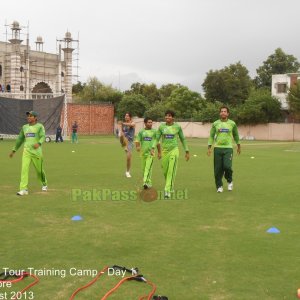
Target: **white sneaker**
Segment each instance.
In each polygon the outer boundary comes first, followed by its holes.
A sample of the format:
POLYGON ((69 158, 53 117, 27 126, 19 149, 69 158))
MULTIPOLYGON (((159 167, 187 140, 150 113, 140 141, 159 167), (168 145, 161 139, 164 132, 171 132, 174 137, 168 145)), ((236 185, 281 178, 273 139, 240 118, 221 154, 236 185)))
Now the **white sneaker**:
POLYGON ((21 196, 28 195, 28 190, 19 190, 21 191, 17 192, 17 195, 21 196))
POLYGON ((165 190, 164 195, 164 199, 170 199, 171 197, 171 196, 170 192, 166 192, 165 190))
POLYGON ((222 193, 223 191, 223 187, 222 186, 217 189, 217 193, 222 193))
POLYGON ((127 178, 131 178, 131 176, 130 172, 126 172, 125 175, 127 178))
POLYGON ((232 191, 233 189, 233 182, 229 183, 228 184, 228 191, 232 191))
POLYGON ((42 191, 47 191, 48 187, 46 186, 42 186, 42 191))

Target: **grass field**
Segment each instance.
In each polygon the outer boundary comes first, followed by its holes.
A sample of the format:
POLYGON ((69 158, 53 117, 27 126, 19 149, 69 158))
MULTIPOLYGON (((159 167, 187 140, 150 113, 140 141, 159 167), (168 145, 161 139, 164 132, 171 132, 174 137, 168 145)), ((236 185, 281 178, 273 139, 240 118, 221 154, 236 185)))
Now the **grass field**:
MULTIPOLYGON (((158 287, 156 294, 168 296, 172 300, 216 299, 241 300, 296 299, 296 293, 300 285, 300 143, 292 142, 243 142, 241 156, 234 155, 234 191, 217 194, 214 185, 212 159, 206 156, 206 140, 188 139, 191 153, 191 160, 185 163, 182 149, 176 180, 176 190, 186 190, 187 199, 159 200, 149 203, 137 199, 105 200, 89 198, 93 189, 99 191, 108 189, 113 192, 137 192, 141 185, 140 157, 135 152, 133 158, 132 179, 125 178, 125 157, 116 137, 80 137, 80 143, 75 145, 68 142, 60 144, 50 143, 44 145, 45 169, 47 174, 49 191, 43 194, 32 167, 30 178, 30 195, 22 197, 15 196, 18 190, 22 151, 18 152, 12 160, 8 157, 13 141, 0 141, 0 186, 1 208, 0 212, 1 228, 0 269, 66 270, 66 276, 39 276, 40 282, 31 289, 35 300, 68 300, 76 289, 90 281, 93 277, 69 274, 70 270, 101 270, 104 266, 121 265, 129 267, 139 267, 141 273, 158 287), (266 232, 271 226, 280 229, 280 234, 271 234, 266 232), (82 215, 83 221, 71 221, 73 215, 82 215), (74 198, 74 190, 85 196, 74 198)), ((120 277, 103 275, 93 286, 78 294, 74 299, 99 299, 122 278, 120 277)), ((108 299, 132 300, 151 291, 148 285, 136 282, 127 282, 108 299)), ((154 186, 159 190, 163 190, 164 182, 159 160, 155 160, 153 179, 154 186)), ((33 280, 28 278, 22 282, 14 284, 12 288, 1 288, 0 294, 19 290, 33 280)))

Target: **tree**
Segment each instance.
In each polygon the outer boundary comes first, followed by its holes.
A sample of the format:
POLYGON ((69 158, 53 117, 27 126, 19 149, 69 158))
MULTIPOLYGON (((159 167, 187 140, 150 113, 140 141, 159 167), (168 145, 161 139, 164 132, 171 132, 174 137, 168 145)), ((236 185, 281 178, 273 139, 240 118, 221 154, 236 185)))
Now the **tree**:
POLYGON ((143 117, 145 113, 145 112, 149 107, 149 105, 144 96, 140 95, 124 95, 117 108, 117 115, 118 119, 122 119, 124 116, 126 112, 131 112, 132 116, 143 117))
POLYGON ((83 90, 80 92, 79 97, 84 101, 101 101, 98 96, 99 91, 103 88, 103 84, 95 77, 91 77, 89 78, 88 78, 87 82, 83 90))
POLYGON ((205 123, 211 123, 219 119, 219 112, 220 108, 222 105, 223 104, 217 101, 215 102, 206 102, 202 109, 196 114, 194 116, 193 120, 205 123))
POLYGON ((300 79, 299 81, 298 79, 297 84, 294 85, 289 89, 288 94, 287 100, 290 108, 290 112, 292 113, 294 119, 298 121, 300 121, 300 79))
POLYGON ((200 94, 196 92, 190 90, 186 87, 182 86, 178 88, 174 90, 173 90, 170 96, 167 100, 166 105, 171 108, 175 111, 177 117, 185 119, 192 118, 194 114, 195 114, 200 110, 203 103, 203 99, 202 99, 200 94))
POLYGON ((76 95, 80 93, 84 88, 85 87, 85 83, 82 84, 79 80, 77 83, 72 86, 72 93, 76 95))
POLYGON ((160 95, 159 91, 154 83, 148 84, 142 84, 138 82, 137 83, 133 83, 131 86, 131 89, 126 91, 125 92, 126 95, 137 95, 139 94, 145 97, 147 101, 151 104, 156 103, 154 102, 160 101, 160 95))
POLYGON ((142 94, 142 85, 144 85, 138 82, 135 83, 133 83, 130 88, 130 90, 126 90, 124 93, 127 95, 136 94, 142 94))
POLYGON ((145 113, 145 117, 148 117, 155 121, 161 120, 165 119, 164 118, 165 111, 169 108, 168 107, 165 103, 161 102, 157 102, 149 108, 147 110, 145 113))
POLYGON ((113 103, 116 107, 117 105, 121 100, 123 96, 122 93, 115 89, 110 85, 106 85, 102 83, 95 77, 90 77, 87 82, 83 85, 81 91, 79 87, 75 87, 79 89, 79 93, 74 97, 74 101, 77 102, 108 102, 113 103))
POLYGON ((252 85, 252 81, 249 75, 248 69, 239 62, 238 63, 229 65, 229 66, 222 69, 214 71, 212 70, 209 71, 202 85, 204 90, 206 99, 213 102, 218 101, 227 104, 237 105, 242 103, 248 98, 252 85))
POLYGON ((286 54, 281 48, 277 48, 274 53, 269 56, 266 61, 264 61, 262 66, 257 69, 257 75, 254 80, 254 82, 257 88, 264 87, 271 88, 272 78, 272 74, 283 74, 296 72, 299 70, 300 64, 297 59, 297 58, 292 55, 286 54))
POLYGON ((241 107, 239 108, 237 116, 237 122, 241 124, 255 124, 281 121, 282 117, 281 109, 281 105, 278 99, 272 96, 268 89, 263 89, 255 90, 253 89, 249 97, 241 107))
POLYGON ((165 101, 171 95, 173 91, 181 87, 184 87, 180 84, 165 84, 167 85, 162 85, 160 89, 159 90, 160 97, 161 101, 165 101))

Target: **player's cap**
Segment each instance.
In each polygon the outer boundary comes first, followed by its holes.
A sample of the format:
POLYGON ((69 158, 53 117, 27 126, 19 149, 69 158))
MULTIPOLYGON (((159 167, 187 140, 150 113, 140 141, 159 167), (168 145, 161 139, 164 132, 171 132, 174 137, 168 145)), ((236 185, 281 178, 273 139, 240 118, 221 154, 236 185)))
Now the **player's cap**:
POLYGON ((33 115, 31 116, 37 117, 38 115, 38 113, 34 111, 27 111, 26 113, 27 117, 29 115, 33 115))

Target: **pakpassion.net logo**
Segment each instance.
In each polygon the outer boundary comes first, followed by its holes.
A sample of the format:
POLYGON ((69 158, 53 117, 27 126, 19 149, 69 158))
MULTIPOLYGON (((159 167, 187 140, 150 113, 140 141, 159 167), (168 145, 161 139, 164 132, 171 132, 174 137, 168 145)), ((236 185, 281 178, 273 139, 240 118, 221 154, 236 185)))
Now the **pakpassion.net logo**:
POLYGON ((81 201, 82 202, 112 201, 132 201, 141 200, 146 202, 150 202, 158 200, 188 200, 188 189, 179 190, 175 190, 169 193, 167 198, 164 191, 158 191, 154 188, 150 188, 139 190, 122 190, 102 189, 98 189, 94 188, 90 189, 83 189, 75 188, 71 190, 71 200, 75 202, 81 201))

